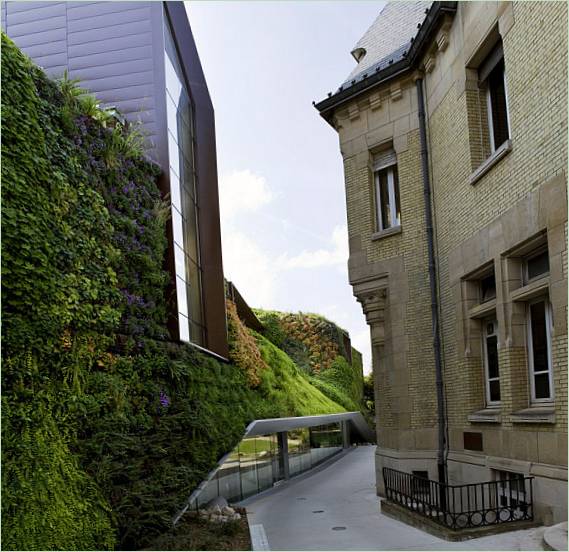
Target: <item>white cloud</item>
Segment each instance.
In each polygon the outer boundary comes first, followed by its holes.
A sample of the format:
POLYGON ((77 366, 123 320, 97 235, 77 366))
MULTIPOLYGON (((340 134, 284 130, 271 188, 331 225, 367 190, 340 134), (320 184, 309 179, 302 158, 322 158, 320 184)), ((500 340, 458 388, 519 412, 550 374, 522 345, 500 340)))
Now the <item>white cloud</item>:
POLYGON ((249 305, 257 307, 267 306, 273 303, 275 275, 271 260, 258 246, 255 242, 242 233, 234 230, 223 234, 223 260, 225 276, 234 283, 249 305))
POLYGON ((273 194, 264 177, 247 170, 235 170, 220 177, 219 190, 224 273, 226 278, 235 284, 248 303, 254 306, 262 306, 271 304, 274 298, 275 271, 270 256, 259 247, 254 238, 244 233, 239 222, 239 215, 244 213, 249 214, 260 210, 272 201, 273 194))
POLYGON ((220 207, 222 220, 228 220, 234 218, 237 214, 256 211, 261 207, 271 202, 273 195, 265 179, 265 178, 246 169, 247 170, 234 171, 221 177, 219 189, 220 199, 220 207))
POLYGON ((280 269, 287 270, 302 268, 313 268, 338 265, 345 265, 348 258, 348 235, 346 225, 334 227, 331 239, 331 247, 327 249, 320 249, 313 251, 304 250, 298 255, 291 257, 286 253, 279 256, 275 262, 280 269))

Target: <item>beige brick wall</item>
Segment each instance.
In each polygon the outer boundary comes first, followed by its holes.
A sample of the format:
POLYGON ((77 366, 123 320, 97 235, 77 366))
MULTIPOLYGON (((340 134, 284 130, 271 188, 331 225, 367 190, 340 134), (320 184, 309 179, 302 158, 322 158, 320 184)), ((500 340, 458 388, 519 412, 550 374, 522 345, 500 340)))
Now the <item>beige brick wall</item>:
MULTIPOLYGON (((470 470, 455 467, 476 457, 486 473, 499 468, 541 474, 545 465, 567 466, 567 6, 561 2, 462 2, 448 32, 448 47, 436 54, 425 80, 445 382, 454 483, 470 470), (551 268, 547 287, 555 321, 552 341, 555 423, 518 423, 515 413, 530 407, 525 325, 525 304, 513 300, 511 294, 522 285, 509 251, 546 231, 551 268), (480 321, 469 318, 468 309, 473 305, 464 279, 478 269, 493 264, 497 281, 496 315, 499 331, 499 359, 502 401, 499 418, 493 423, 470 422, 468 417, 486 407, 480 321), (503 41, 511 133, 511 150, 472 184, 472 175, 490 155, 485 96, 478 88, 477 73, 472 67, 489 37, 498 29, 503 41), (463 432, 474 431, 483 433, 484 451, 478 454, 463 450, 463 432)), ((378 410, 379 464, 417 467, 436 447, 436 401, 427 256, 416 93, 411 73, 357 97, 334 114, 344 161, 350 249, 350 281, 366 312, 366 297, 374 287, 386 290, 384 317, 367 314, 372 331, 378 410), (402 223, 401 232, 375 239, 374 198, 371 165, 373 149, 391 141, 398 157, 402 223)))
MULTIPOLYGON (((469 184, 470 175, 488 153, 479 132, 480 106, 476 92, 454 80, 450 72, 428 75, 426 79, 427 101, 431 101, 430 91, 435 91, 439 101, 429 116, 429 133, 431 152, 445 358, 445 379, 449 405, 450 426, 472 431, 495 431, 491 425, 468 424, 467 415, 484 404, 483 371, 480 359, 467 359, 460 346, 459 324, 448 259, 475 233, 490 226, 532 192, 557 175, 564 175, 567 164, 567 60, 566 55, 567 11, 564 3, 513 3, 512 10, 513 23, 502 37, 507 77, 512 150, 474 185, 469 184)), ((502 399, 501 431, 528 432, 528 440, 537 432, 559 432, 566 441, 567 421, 567 331, 556 321, 556 333, 552 341, 554 372, 556 423, 539 425, 513 423, 510 414, 529 406, 526 348, 508 346, 504 335, 499 353, 502 399)), ((498 263, 501 251, 492 254, 488 249, 501 240, 514 246, 517 234, 520 242, 532 230, 549 229, 548 218, 553 213, 542 212, 542 221, 524 220, 522 211, 516 224, 493 240, 481 239, 474 245, 487 251, 462 250, 463 255, 478 255, 481 263, 494 260, 498 263)), ((470 52, 456 45, 438 56, 455 59, 445 63, 465 66, 470 52)), ((501 19, 497 7, 493 18, 489 7, 484 6, 486 28, 478 27, 482 38, 501 19)), ((502 450, 504 456, 516 455, 520 460, 529 460, 528 451, 522 448, 516 451, 502 450)), ((563 267, 559 284, 567 286, 567 272, 563 267)), ((470 6, 468 16, 475 19, 476 6, 470 6)), ((556 461, 566 466, 566 451, 556 461)), ((450 39, 460 39, 461 32, 453 32, 450 39)), ((560 257, 562 263, 566 263, 566 246, 560 257)), ((555 311, 566 314, 566 295, 564 308, 555 311)), ((437 62, 444 67, 445 61, 441 59, 437 62)), ((563 204, 567 197, 558 196, 563 204)), ((550 246, 551 265, 554 256, 550 246)), ((556 305, 550 291, 550 300, 556 305)))

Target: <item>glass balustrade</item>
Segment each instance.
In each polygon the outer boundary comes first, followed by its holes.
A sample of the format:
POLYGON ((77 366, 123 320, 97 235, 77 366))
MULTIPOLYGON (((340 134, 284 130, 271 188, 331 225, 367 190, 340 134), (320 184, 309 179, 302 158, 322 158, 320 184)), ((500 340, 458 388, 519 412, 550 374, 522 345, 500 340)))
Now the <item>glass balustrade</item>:
POLYGON ((232 503, 240 501, 270 488, 279 481, 285 479, 287 470, 290 478, 311 469, 342 450, 343 446, 342 428, 340 422, 307 428, 299 428, 286 432, 286 440, 279 441, 278 434, 264 435, 244 438, 223 463, 190 507, 195 508, 202 507, 217 496, 222 496, 232 503), (283 450, 285 441, 287 450, 283 450))

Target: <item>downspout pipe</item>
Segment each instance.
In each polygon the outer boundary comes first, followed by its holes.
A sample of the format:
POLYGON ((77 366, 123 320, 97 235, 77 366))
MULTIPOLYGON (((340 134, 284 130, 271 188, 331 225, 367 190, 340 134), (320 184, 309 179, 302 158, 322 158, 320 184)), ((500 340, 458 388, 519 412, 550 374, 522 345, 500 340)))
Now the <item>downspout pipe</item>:
POLYGON ((446 443, 445 410, 443 381, 439 313, 436 266, 434 243, 434 235, 431 196, 431 187, 428 158, 428 152, 424 96, 423 91, 423 78, 417 78, 416 83, 418 102, 418 112, 420 136, 423 189, 426 227, 428 251, 428 266, 431 301, 431 313, 436 382, 438 425, 438 448, 437 461, 439 482, 443 484, 447 483, 445 452, 446 443))

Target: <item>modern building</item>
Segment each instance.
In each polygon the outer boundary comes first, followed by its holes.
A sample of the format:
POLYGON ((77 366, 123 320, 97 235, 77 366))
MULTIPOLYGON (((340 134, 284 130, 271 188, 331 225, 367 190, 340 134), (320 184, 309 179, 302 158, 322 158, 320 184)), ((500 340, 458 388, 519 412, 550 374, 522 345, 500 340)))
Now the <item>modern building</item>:
POLYGON ((453 486, 494 481, 493 507, 518 505, 530 500, 528 487, 512 483, 520 479, 532 483, 534 517, 547 525, 567 518, 567 4, 563 2, 389 2, 352 52, 357 64, 344 83, 315 107, 338 133, 344 165, 349 237, 349 277, 355 296, 361 304, 371 331, 377 419, 377 490, 386 495, 382 468, 392 468, 453 486))
POLYGON ((66 70, 70 79, 79 79, 80 86, 96 96, 104 106, 113 106, 132 122, 141 123, 147 138, 150 155, 163 169, 159 187, 171 203, 171 219, 168 229, 167 271, 172 275, 168 294, 170 310, 168 326, 173 339, 191 343, 225 358, 228 354, 224 285, 220 236, 214 112, 183 2, 3 2, 1 8, 2 28, 16 44, 52 77, 61 77, 66 70))

